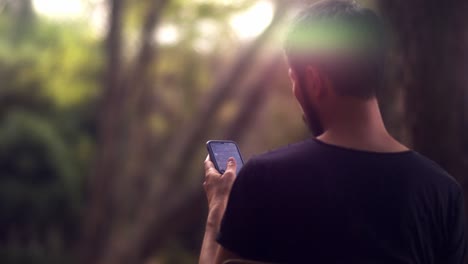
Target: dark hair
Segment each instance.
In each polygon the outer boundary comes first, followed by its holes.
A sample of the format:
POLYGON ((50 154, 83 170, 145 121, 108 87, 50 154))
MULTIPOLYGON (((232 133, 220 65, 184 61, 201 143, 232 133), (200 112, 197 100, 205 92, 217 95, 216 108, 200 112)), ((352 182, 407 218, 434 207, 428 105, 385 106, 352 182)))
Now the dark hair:
POLYGON ((367 99, 375 96, 377 90, 382 84, 385 55, 384 27, 378 16, 369 9, 358 6, 354 1, 336 0, 324 0, 316 3, 301 11, 294 19, 286 35, 284 47, 290 66, 298 75, 301 83, 304 77, 304 71, 307 65, 314 65, 323 73, 327 75, 337 93, 344 96, 352 96, 367 99))

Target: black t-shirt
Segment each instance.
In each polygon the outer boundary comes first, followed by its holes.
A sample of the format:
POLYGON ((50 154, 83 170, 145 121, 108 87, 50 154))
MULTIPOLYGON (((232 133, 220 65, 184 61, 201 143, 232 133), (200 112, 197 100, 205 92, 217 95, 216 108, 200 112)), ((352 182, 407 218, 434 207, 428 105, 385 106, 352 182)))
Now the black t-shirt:
POLYGON ((423 264, 440 263, 447 264, 462 263, 466 253, 466 239, 463 195, 460 185, 446 172, 433 162, 414 151, 391 153, 380 153, 355 150, 327 144, 314 138, 251 158, 241 170, 233 186, 217 240, 225 248, 247 259, 283 263, 311 263, 315 264, 330 263, 419 263, 423 264))

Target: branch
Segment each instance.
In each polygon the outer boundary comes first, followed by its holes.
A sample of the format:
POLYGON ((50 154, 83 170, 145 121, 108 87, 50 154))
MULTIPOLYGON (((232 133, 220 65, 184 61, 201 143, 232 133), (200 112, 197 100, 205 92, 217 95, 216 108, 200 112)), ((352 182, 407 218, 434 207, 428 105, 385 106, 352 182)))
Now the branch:
POLYGON ((147 77, 149 65, 154 62, 157 55, 157 49, 152 45, 154 36, 154 32, 160 21, 162 12, 169 2, 169 0, 153 0, 152 4, 147 13, 140 36, 141 45, 135 60, 131 73, 125 81, 125 85, 127 89, 128 102, 126 106, 128 109, 129 115, 131 115, 134 107, 139 105, 138 102, 142 96, 143 92, 148 90, 144 87, 148 87, 147 82, 147 77))

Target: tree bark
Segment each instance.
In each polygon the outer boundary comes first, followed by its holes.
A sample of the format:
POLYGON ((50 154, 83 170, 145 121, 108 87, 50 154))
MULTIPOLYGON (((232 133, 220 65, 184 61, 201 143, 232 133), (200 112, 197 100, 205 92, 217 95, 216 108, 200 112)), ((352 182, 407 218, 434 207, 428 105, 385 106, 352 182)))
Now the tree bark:
POLYGON ((168 0, 157 0, 153 1, 144 22, 141 34, 141 47, 136 58, 133 69, 129 74, 124 74, 122 67, 123 63, 121 59, 122 29, 124 6, 124 0, 112 0, 110 3, 111 11, 108 35, 106 39, 107 69, 102 100, 100 117, 98 121, 98 128, 99 138, 97 159, 93 176, 89 181, 89 200, 85 216, 84 232, 80 247, 81 263, 115 263, 108 260, 118 252, 109 253, 109 246, 115 243, 112 239, 113 234, 122 227, 128 226, 134 205, 132 197, 137 197, 139 179, 144 178, 151 169, 151 151, 154 144, 150 144, 152 136, 148 123, 148 119, 152 112, 153 91, 148 84, 148 68, 155 60, 156 49, 151 44, 154 30, 159 22, 163 8, 167 5, 168 0))
POLYGON ((122 130, 127 132, 120 142, 120 152, 125 152, 126 160, 114 165, 120 168, 115 174, 113 188, 110 194, 113 204, 118 207, 114 214, 114 218, 107 220, 111 230, 108 235, 106 245, 102 249, 101 256, 97 258, 96 263, 133 263, 138 251, 127 250, 133 248, 131 239, 120 239, 127 236, 127 230, 132 228, 139 203, 138 199, 144 190, 145 179, 150 178, 152 173, 155 146, 157 143, 151 130, 149 121, 153 113, 153 106, 156 91, 150 83, 154 82, 154 76, 149 70, 151 66, 157 64, 157 49, 153 41, 154 32, 158 25, 163 11, 169 0, 153 0, 144 19, 140 39, 141 45, 129 74, 121 80, 121 84, 124 88, 123 92, 125 99, 120 106, 122 113, 122 130))
MULTIPOLYGON (((468 1, 460 0, 450 0, 444 1, 426 0, 402 1, 380 0, 380 8, 389 21, 399 41, 399 49, 403 56, 406 68, 403 86, 405 94, 404 106, 407 119, 406 122, 411 140, 412 147, 417 151, 425 155, 440 165, 460 182, 465 192, 468 190, 467 172, 468 173, 466 145, 466 138, 467 110, 466 106, 468 82, 466 71, 468 67, 468 24, 466 18, 468 11, 468 1)), ((465 195, 465 210, 468 214, 468 196, 465 195)))
POLYGON ((468 67, 468 24, 465 19, 468 12, 468 2, 461 0, 450 0, 442 2, 433 0, 398 1, 380 0, 381 9, 388 18, 396 33, 407 69, 403 84, 405 92, 405 111, 407 115, 407 124, 411 137, 411 143, 414 149, 428 156, 447 170, 461 182, 465 182, 464 175, 467 171, 464 164, 463 141, 463 125, 467 119, 464 115, 465 96, 468 85, 468 81, 464 72, 468 67))
POLYGON ((83 234, 79 247, 80 257, 82 263, 93 263, 102 249, 109 231, 108 218, 113 216, 114 211, 110 193, 113 176, 117 173, 115 164, 121 160, 118 149, 118 144, 121 138, 120 129, 122 127, 120 106, 123 102, 123 88, 121 85, 121 46, 123 0, 113 0, 108 2, 111 7, 109 29, 107 35, 105 49, 107 61, 105 78, 103 83, 104 91, 102 98, 98 120, 98 152, 92 176, 88 180, 89 199, 86 205, 83 234))

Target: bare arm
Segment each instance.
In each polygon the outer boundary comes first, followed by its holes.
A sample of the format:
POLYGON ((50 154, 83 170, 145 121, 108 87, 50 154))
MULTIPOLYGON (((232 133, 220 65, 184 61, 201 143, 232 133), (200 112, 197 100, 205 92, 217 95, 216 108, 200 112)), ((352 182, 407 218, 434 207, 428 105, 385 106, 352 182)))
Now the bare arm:
POLYGON ((234 159, 229 160, 227 169, 225 173, 221 175, 214 167, 212 162, 207 158, 205 161, 205 179, 204 186, 208 201, 208 205, 209 209, 205 232, 204 238, 200 255, 199 264, 218 264, 230 259, 238 258, 236 254, 225 249, 216 242, 216 237, 220 227, 221 221, 225 211, 230 191, 236 176, 236 164, 234 159))

